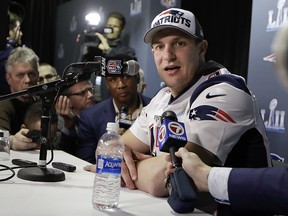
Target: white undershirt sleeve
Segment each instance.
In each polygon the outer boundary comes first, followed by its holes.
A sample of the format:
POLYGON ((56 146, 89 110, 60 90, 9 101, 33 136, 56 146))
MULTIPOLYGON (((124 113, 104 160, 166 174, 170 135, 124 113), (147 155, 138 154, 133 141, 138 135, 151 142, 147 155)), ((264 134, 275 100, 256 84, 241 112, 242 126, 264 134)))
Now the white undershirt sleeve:
POLYGON ((211 194, 216 200, 217 202, 225 204, 229 204, 228 185, 228 179, 232 168, 217 167, 213 167, 210 172, 208 178, 208 187, 211 194))

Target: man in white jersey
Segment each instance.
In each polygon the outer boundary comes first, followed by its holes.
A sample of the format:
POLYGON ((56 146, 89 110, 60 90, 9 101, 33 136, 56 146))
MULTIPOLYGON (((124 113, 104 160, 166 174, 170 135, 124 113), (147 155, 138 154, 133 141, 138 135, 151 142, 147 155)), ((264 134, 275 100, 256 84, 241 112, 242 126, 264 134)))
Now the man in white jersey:
MULTIPOLYGON (((184 148, 180 148, 175 154, 183 160, 183 168, 189 176, 193 179, 196 186, 199 191, 209 191, 218 202, 224 202, 228 205, 231 205, 232 210, 240 215, 288 215, 288 192, 288 166, 279 166, 267 168, 250 168, 210 167, 203 163, 196 154, 189 152, 184 148)), ((288 33, 288 22, 286 22, 277 33, 273 41, 272 48, 275 53, 275 57, 277 69, 277 74, 280 81, 288 88, 288 66, 287 62, 288 52, 288 43, 287 39, 288 33)), ((167 177, 174 169, 170 161, 170 157, 165 157, 169 162, 167 168, 166 173, 167 177)))
POLYGON ((140 189, 155 196, 168 196, 168 191, 165 187, 165 169, 168 162, 164 160, 166 154, 159 151, 158 141, 157 137, 162 113, 169 110, 175 112, 179 121, 185 124, 188 142, 185 147, 190 151, 194 152, 206 163, 213 166, 250 167, 266 167, 270 165, 269 153, 269 144, 265 132, 263 123, 254 97, 247 87, 243 78, 229 73, 222 65, 212 61, 205 62, 205 55, 208 43, 204 38, 202 29, 192 12, 176 8, 170 8, 156 16, 152 22, 151 27, 144 36, 144 41, 152 46, 152 52, 159 75, 168 87, 162 88, 146 107, 142 110, 141 114, 130 128, 123 136, 126 147, 122 169, 122 178, 127 187, 140 189), (143 160, 139 159, 139 153, 150 153, 153 157, 143 160), (138 159, 135 166, 135 159, 138 159))

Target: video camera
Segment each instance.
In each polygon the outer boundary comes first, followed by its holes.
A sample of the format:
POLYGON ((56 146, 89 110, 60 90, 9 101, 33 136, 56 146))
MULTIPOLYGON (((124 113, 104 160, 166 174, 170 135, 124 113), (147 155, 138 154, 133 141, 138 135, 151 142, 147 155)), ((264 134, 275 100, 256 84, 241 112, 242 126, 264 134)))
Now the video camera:
POLYGON ((105 27, 102 29, 98 27, 94 26, 88 26, 88 28, 84 30, 84 43, 89 44, 91 46, 98 46, 100 42, 100 40, 96 34, 98 32, 102 34, 106 34, 113 33, 113 29, 110 27, 105 27))

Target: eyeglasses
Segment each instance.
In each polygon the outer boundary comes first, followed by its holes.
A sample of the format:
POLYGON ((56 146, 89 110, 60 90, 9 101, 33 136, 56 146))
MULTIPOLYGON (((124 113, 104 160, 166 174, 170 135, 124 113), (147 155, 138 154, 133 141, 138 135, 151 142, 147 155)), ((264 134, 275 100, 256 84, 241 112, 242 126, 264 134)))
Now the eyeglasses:
POLYGON ((95 88, 94 87, 90 87, 88 88, 87 88, 79 92, 67 94, 67 96, 71 96, 76 95, 74 96, 79 96, 83 97, 87 95, 88 91, 89 92, 93 94, 94 94, 95 88))

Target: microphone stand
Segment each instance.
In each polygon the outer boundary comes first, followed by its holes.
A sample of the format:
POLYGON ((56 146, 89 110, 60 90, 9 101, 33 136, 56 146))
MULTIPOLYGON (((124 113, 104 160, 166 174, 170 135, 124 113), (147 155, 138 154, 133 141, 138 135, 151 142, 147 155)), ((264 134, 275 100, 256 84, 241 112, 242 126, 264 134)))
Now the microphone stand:
POLYGON ((43 113, 41 119, 41 136, 39 140, 40 144, 40 151, 39 158, 38 167, 28 167, 20 169, 17 174, 18 177, 25 180, 45 182, 53 182, 64 181, 65 179, 65 175, 62 171, 55 169, 46 167, 47 147, 47 141, 48 133, 50 122, 50 110, 57 92, 53 92, 49 92, 42 94, 39 95, 41 99, 42 103, 42 107, 43 113))
POLYGON ((89 62, 85 63, 81 62, 77 63, 73 63, 66 67, 64 71, 64 75, 67 70, 74 67, 74 69, 82 70, 82 73, 73 73, 67 74, 66 79, 64 80, 57 80, 50 82, 30 87, 25 90, 1 96, 0 97, 0 101, 5 100, 12 99, 26 94, 33 95, 39 95, 42 101, 42 105, 43 113, 41 119, 41 127, 40 148, 39 161, 37 167, 27 167, 23 168, 18 171, 17 176, 22 179, 31 181, 48 182, 56 182, 65 180, 65 175, 62 171, 51 168, 46 168, 47 144, 47 138, 50 121, 50 111, 51 107, 54 103, 55 98, 58 94, 58 91, 63 87, 69 85, 74 84, 78 82, 79 77, 83 76, 86 77, 88 72, 90 72, 90 77, 92 72, 96 72, 99 73, 101 64, 97 58, 98 62, 89 62))

